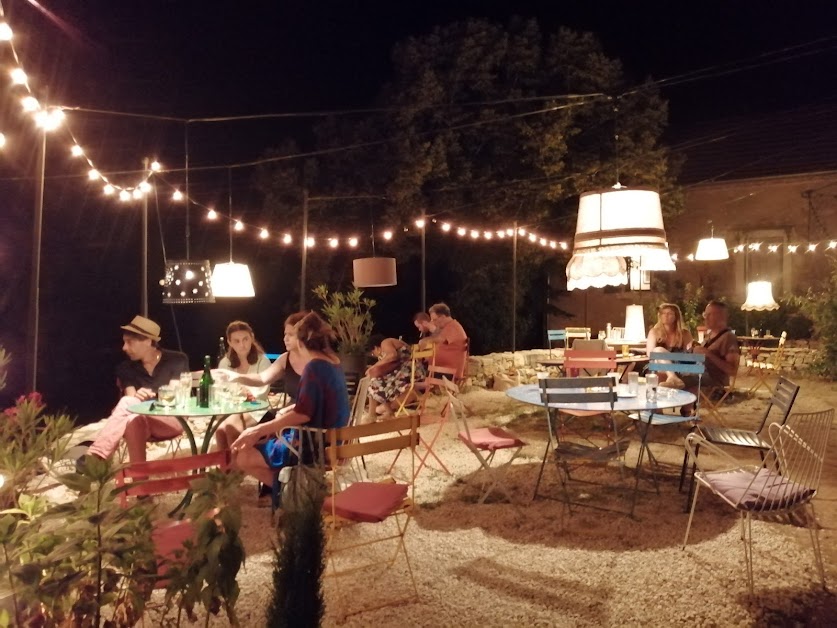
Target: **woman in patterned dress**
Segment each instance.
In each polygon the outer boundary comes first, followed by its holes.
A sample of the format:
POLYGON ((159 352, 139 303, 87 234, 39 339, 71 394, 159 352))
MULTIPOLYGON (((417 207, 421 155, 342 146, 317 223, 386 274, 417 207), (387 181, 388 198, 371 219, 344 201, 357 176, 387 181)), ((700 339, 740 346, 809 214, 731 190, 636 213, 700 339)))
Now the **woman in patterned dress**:
MULTIPOLYGON (((387 338, 377 333, 370 338, 373 356, 378 357, 378 362, 367 369, 366 375, 371 378, 369 386, 369 418, 374 418, 376 414, 385 417, 391 416, 394 410, 398 408, 402 396, 409 387, 411 380, 411 346, 397 338, 387 338)), ((418 364, 416 374, 416 380, 423 379, 425 375, 424 365, 418 364)))

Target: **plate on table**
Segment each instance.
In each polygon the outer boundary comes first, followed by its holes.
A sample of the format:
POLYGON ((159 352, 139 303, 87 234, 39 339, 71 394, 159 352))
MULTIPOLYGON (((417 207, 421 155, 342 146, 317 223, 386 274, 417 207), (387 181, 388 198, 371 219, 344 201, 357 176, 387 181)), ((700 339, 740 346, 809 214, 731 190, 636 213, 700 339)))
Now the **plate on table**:
POLYGON ((630 392, 627 385, 617 385, 617 396, 620 398, 636 398, 639 394, 630 392))

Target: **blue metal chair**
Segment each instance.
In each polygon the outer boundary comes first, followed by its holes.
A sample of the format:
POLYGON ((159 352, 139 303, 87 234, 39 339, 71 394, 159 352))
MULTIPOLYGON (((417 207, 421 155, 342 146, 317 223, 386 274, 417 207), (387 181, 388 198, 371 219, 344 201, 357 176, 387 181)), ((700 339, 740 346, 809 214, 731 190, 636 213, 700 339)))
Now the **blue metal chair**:
POLYGON ((566 348, 567 339, 567 335, 566 330, 548 330, 547 333, 549 353, 550 357, 552 357, 553 342, 561 342, 564 344, 564 348, 566 348))

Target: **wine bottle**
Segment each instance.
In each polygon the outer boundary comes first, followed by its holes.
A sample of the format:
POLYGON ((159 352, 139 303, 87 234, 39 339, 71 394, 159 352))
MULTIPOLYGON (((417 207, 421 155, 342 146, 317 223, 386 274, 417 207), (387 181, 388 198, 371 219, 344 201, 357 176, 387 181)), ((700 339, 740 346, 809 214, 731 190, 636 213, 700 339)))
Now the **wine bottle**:
POLYGON ((220 369, 220 363, 222 359, 226 356, 226 347, 224 337, 219 337, 219 341, 217 359, 217 364, 220 369))
POLYGON ((198 406, 202 408, 208 408, 209 406, 210 389, 213 383, 213 379, 211 375, 210 366, 210 356, 206 355, 204 358, 204 366, 203 373, 200 379, 198 389, 198 406))

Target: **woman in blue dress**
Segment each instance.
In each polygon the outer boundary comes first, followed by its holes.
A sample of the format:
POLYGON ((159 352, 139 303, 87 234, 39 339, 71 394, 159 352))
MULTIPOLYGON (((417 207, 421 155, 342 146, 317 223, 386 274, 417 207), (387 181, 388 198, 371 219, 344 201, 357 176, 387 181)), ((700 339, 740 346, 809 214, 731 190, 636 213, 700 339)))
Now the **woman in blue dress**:
POLYGON ((288 464, 287 448, 275 437, 283 428, 297 426, 324 428, 334 428, 347 426, 350 410, 345 378, 337 357, 332 348, 335 337, 333 329, 314 312, 309 312, 293 328, 302 354, 308 361, 301 375, 296 403, 292 411, 288 412, 273 420, 245 429, 232 445, 233 464, 236 468, 268 485, 272 485, 277 471, 288 464))

